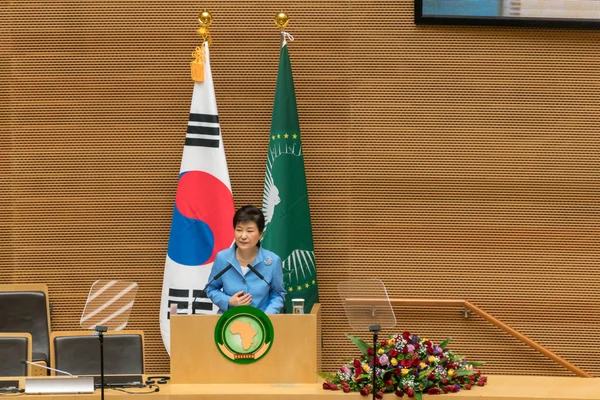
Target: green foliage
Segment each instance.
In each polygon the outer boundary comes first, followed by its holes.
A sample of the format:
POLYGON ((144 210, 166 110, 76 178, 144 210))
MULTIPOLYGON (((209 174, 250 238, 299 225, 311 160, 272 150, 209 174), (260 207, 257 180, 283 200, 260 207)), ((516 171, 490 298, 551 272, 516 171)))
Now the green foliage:
POLYGON ((371 346, 361 339, 348 334, 345 335, 358 347, 358 348, 362 353, 363 355, 367 355, 367 352, 370 347, 371 349, 371 346))

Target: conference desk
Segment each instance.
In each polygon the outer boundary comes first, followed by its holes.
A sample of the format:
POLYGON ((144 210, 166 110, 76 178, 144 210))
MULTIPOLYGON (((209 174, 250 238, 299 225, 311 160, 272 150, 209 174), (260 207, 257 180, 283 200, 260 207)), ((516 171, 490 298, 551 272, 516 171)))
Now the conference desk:
MULTIPOLYGON (((510 399, 523 400, 583 400, 600 399, 600 378, 582 378, 535 376, 509 376, 493 375, 488 377, 488 384, 484 387, 476 387, 469 391, 464 390, 460 392, 439 396, 451 400, 506 400, 510 399)), ((143 395, 153 400, 207 400, 211 399, 222 400, 273 400, 277 399, 292 400, 367 400, 372 397, 363 397, 356 393, 323 390, 321 384, 161 384, 159 392, 143 395)), ((26 394, 19 396, 34 400, 72 399, 77 400, 99 400, 101 391, 97 390, 92 394, 56 395, 34 395, 26 394)), ((111 400, 131 399, 133 395, 105 388, 105 398, 111 400)), ((385 394, 384 400, 399 399, 393 394, 385 394)), ((148 388, 141 389, 126 389, 133 392, 147 392, 148 388)), ((428 396, 424 399, 438 398, 428 396)), ((9 397, 15 395, 7 395, 2 397, 9 397)))

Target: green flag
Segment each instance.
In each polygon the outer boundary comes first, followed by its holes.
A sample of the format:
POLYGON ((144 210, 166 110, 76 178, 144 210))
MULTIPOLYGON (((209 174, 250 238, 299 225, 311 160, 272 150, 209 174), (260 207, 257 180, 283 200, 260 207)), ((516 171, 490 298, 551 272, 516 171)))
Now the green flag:
POLYGON ((284 283, 287 292, 286 301, 286 311, 291 312, 291 299, 300 298, 305 299, 305 312, 309 313, 314 303, 318 302, 317 277, 308 197, 301 139, 292 72, 287 46, 284 42, 281 51, 272 118, 264 188, 263 206, 266 222, 262 243, 263 247, 274 252, 281 257, 283 264, 284 283))

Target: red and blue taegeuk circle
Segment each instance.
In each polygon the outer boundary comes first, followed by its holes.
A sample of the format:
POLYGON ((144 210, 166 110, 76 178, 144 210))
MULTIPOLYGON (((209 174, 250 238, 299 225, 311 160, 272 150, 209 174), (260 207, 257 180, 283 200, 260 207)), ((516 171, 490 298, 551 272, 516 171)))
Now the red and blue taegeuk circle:
POLYGON ((180 175, 178 184, 168 247, 168 256, 174 261, 182 265, 193 266, 203 265, 213 262, 217 253, 221 250, 231 246, 234 236, 232 221, 234 213, 234 206, 231 191, 224 183, 212 175, 203 171, 186 171, 180 175))

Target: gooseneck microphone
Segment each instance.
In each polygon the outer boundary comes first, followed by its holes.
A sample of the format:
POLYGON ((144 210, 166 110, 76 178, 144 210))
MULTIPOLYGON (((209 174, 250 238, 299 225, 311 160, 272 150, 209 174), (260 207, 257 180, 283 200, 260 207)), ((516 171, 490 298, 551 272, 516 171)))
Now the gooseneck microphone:
MULTIPOLYGON (((206 290, 209 285, 213 282, 218 279, 223 275, 230 269, 233 268, 233 264, 229 264, 222 270, 213 277, 198 294, 194 298, 191 304, 193 305, 196 301, 198 297, 204 297, 204 298, 208 297, 206 293, 206 290)), ((192 313, 194 312, 192 309, 192 313)))
POLYGON ((27 360, 21 360, 21 363, 43 368, 44 369, 57 372, 68 375, 71 377, 75 378, 76 377, 72 374, 68 372, 50 367, 31 362, 27 360))
POLYGON ((285 297, 283 296, 278 292, 274 289, 270 282, 266 281, 264 277, 255 267, 250 264, 246 265, 249 269, 251 271, 260 279, 267 283, 271 289, 272 289, 282 298, 283 302, 282 313, 285 314, 285 297))

